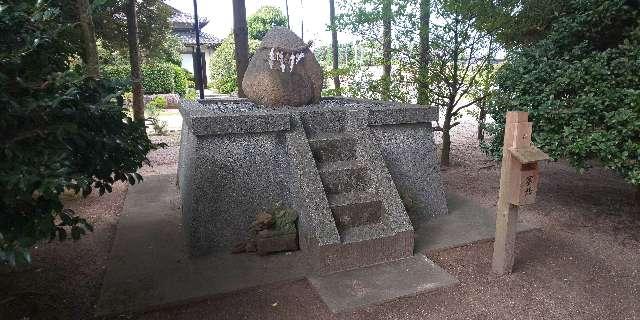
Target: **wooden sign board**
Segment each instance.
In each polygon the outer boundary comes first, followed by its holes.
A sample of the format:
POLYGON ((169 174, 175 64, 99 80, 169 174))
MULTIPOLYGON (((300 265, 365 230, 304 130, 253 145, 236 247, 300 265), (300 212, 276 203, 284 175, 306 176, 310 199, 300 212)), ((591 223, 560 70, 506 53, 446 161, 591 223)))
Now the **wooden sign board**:
POLYGON ((535 202, 538 186, 539 180, 538 163, 531 163, 525 164, 515 163, 512 167, 511 184, 508 197, 511 204, 518 206, 536 203, 535 202))

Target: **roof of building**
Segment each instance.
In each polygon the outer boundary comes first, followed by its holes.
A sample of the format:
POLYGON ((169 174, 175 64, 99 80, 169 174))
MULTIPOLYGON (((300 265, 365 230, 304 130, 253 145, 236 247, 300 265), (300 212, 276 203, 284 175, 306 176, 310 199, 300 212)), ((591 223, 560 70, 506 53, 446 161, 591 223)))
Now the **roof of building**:
MULTIPOLYGON (((196 42, 195 31, 191 30, 173 30, 174 33, 180 40, 184 45, 195 45, 196 42)), ((208 46, 215 46, 219 45, 222 41, 216 37, 207 33, 200 32, 200 44, 208 46)))
MULTIPOLYGON (((181 11, 171 6, 169 6, 172 11, 171 21, 173 32, 180 40, 185 45, 195 45, 196 41, 194 26, 194 16, 190 14, 181 11)), ((201 31, 200 34, 200 41, 202 45, 211 46, 219 45, 222 41, 213 35, 205 33, 201 31)), ((204 17, 199 17, 200 28, 206 26, 210 21, 204 17)))
MULTIPOLYGON (((173 7, 168 5, 172 12, 171 21, 172 25, 174 29, 192 29, 194 26, 194 16, 191 14, 183 12, 173 7)), ((201 28, 207 25, 210 21, 205 17, 199 17, 199 22, 201 28)))

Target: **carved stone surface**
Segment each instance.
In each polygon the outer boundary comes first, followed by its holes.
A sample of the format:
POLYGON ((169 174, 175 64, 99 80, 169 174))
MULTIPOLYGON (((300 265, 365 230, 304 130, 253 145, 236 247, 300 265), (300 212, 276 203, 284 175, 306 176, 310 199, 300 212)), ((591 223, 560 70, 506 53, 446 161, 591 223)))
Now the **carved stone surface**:
POLYGON ((320 98, 323 80, 322 69, 309 47, 296 35, 288 29, 283 27, 275 27, 265 35, 259 48, 253 56, 245 73, 242 87, 249 100, 258 104, 272 107, 283 106, 291 106, 295 107, 318 102, 320 98))

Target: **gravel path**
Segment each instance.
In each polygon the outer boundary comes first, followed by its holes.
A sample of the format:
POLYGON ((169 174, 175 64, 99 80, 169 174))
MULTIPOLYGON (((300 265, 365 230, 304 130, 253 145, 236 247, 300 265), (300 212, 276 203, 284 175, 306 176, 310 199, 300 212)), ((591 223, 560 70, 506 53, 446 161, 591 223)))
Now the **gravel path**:
MULTIPOLYGON (((270 285, 214 297, 198 303, 139 315, 123 315, 114 319, 539 319, 640 319, 640 207, 633 201, 634 189, 609 172, 597 168, 581 176, 562 162, 541 165, 541 181, 538 202, 520 211, 525 220, 542 225, 542 230, 521 234, 517 241, 517 258, 514 275, 495 277, 490 273, 491 242, 476 244, 432 254, 430 258, 460 280, 459 286, 403 299, 351 313, 332 315, 306 280, 270 285)), ((35 250, 33 267, 15 272, 0 271, 0 319, 90 319, 97 299, 117 221, 126 193, 126 186, 118 185, 110 195, 73 201, 70 205, 89 218, 97 228, 95 232, 79 242, 47 243, 35 250)), ((452 166, 442 171, 447 190, 464 194, 485 207, 495 209, 498 190, 499 168, 477 148, 474 123, 465 122, 453 131, 452 166)), ((142 170, 144 175, 175 173, 178 150, 178 135, 153 139, 165 141, 170 147, 149 154, 153 165, 142 170)))

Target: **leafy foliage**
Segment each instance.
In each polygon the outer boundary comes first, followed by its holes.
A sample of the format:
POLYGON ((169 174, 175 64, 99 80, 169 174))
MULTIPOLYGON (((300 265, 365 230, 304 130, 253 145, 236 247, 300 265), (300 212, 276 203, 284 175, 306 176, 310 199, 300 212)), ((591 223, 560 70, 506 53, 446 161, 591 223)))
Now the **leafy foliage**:
MULTIPOLYGON (((235 62, 235 43, 232 34, 224 40, 212 55, 210 66, 211 86, 220 93, 227 94, 237 91, 236 69, 235 62)), ((250 55, 253 55, 260 44, 258 40, 249 39, 249 51, 250 55)))
POLYGON ((444 6, 438 7, 435 11, 437 21, 442 23, 432 23, 430 27, 431 31, 430 65, 427 71, 429 84, 426 89, 432 104, 439 107, 444 117, 442 125, 443 136, 442 155, 441 160, 443 165, 449 165, 450 139, 450 130, 458 125, 463 111, 483 100, 482 87, 487 86, 481 82, 483 74, 491 72, 494 54, 496 49, 492 42, 490 35, 477 31, 473 28, 474 20, 463 16, 451 8, 461 5, 461 1, 447 1, 444 6), (474 99, 467 99, 475 95, 474 99))
POLYGON ((167 63, 153 63, 149 65, 145 65, 142 69, 143 77, 143 86, 147 94, 167 93, 171 93, 175 92, 175 79, 174 66, 167 63))
MULTIPOLYGON (((146 94, 177 93, 181 95, 186 94, 187 88, 189 83, 187 78, 189 74, 188 71, 169 63, 164 63, 152 63, 143 65, 142 69, 143 75, 143 85, 146 94)), ((123 89, 130 90, 131 86, 130 71, 130 66, 127 64, 120 64, 116 65, 106 65, 102 67, 102 73, 105 78, 116 84, 123 89)))
MULTIPOLYGON (((209 68, 211 79, 211 87, 220 93, 227 94, 237 91, 238 86, 236 77, 235 54, 235 44, 233 34, 230 34, 220 45, 213 54, 209 68)), ((275 26, 286 26, 287 22, 280 9, 269 6, 264 6, 247 18, 247 23, 249 38, 249 55, 252 56, 260 45, 260 41, 269 30, 275 26)))
POLYGON ((79 68, 71 68, 80 49, 74 24, 64 21, 61 8, 49 2, 32 0, 0 6, 0 31, 13 37, 2 37, 0 41, 0 103, 3 107, 0 118, 2 152, 0 156, 0 261, 12 264, 30 262, 29 249, 40 240, 79 238, 92 228, 88 221, 63 206, 60 196, 66 189, 87 196, 95 187, 101 194, 112 191, 112 185, 118 181, 134 184, 143 179, 135 171, 148 161, 145 155, 155 147, 146 136, 144 123, 135 122, 128 117, 117 96, 113 86, 105 81, 97 81, 84 77, 79 68))
MULTIPOLYGON (((137 5, 137 14, 139 45, 143 59, 152 59, 180 63, 179 50, 179 41, 171 35, 171 27, 170 18, 172 13, 170 8, 161 0, 138 0, 137 5)), ((95 25, 97 37, 103 41, 105 46, 119 51, 123 56, 128 57, 127 31, 126 10, 128 0, 99 0, 93 1, 93 20, 95 25)))
POLYGON ((528 111, 534 124, 534 142, 554 157, 567 159, 572 165, 581 170, 588 168, 591 160, 620 173, 632 184, 640 185, 640 14, 638 6, 625 5, 630 1, 616 0, 573 0, 568 2, 572 12, 554 22, 550 32, 540 41, 528 47, 513 53, 497 75, 497 89, 491 102, 489 113, 496 123, 487 130, 495 135, 492 142, 484 148, 494 155, 500 154, 506 110, 528 111))
POLYGON ((167 101, 166 97, 160 96, 156 96, 150 101, 145 105, 145 110, 147 114, 147 119, 151 124, 154 131, 157 135, 162 135, 166 134, 166 130, 167 122, 159 119, 159 116, 163 110, 167 108, 167 101))
POLYGON ((188 86, 188 74, 189 72, 179 66, 173 65, 172 66, 174 74, 174 88, 175 86, 174 92, 180 95, 180 96, 184 96, 186 93, 188 86))
POLYGON ((551 29, 553 22, 559 18, 571 13, 570 1, 544 0, 463 0, 453 9, 467 18, 474 20, 474 26, 480 31, 493 34, 497 41, 510 48, 524 46, 534 43, 545 37, 551 29))
POLYGON ((357 36, 357 40, 354 44, 358 52, 357 57, 349 62, 347 66, 343 68, 345 85, 342 91, 348 96, 370 99, 380 99, 387 94, 387 88, 390 84, 389 98, 394 101, 409 102, 415 98, 415 86, 418 69, 417 67, 419 18, 417 14, 419 10, 418 4, 414 1, 405 0, 393 1, 391 14, 392 28, 392 40, 391 79, 381 78, 381 67, 383 63, 382 47, 383 21, 384 15, 382 11, 383 3, 387 0, 356 0, 337 2, 342 14, 336 15, 336 27, 339 31, 348 32, 357 36))
POLYGON ((247 19, 248 34, 250 39, 261 40, 269 30, 276 26, 287 26, 287 19, 279 8, 271 6, 264 6, 259 9, 247 19))

